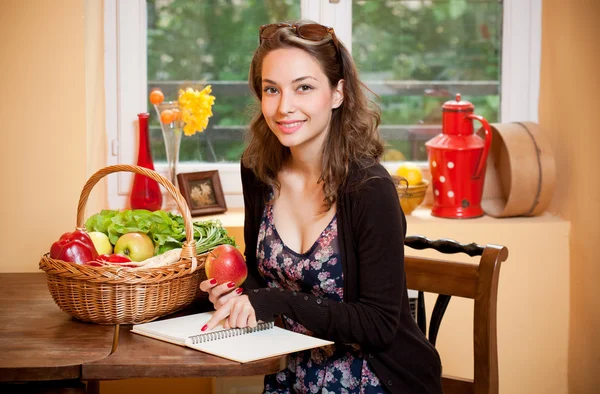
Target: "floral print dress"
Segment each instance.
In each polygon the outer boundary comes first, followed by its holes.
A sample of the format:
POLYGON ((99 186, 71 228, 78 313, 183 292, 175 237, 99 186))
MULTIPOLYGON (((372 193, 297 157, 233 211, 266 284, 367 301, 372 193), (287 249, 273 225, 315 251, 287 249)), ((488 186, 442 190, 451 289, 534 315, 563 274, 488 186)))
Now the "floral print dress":
MULTIPOLYGON (((278 234, 273 221, 273 204, 266 204, 258 238, 258 269, 269 287, 308 293, 339 302, 343 301, 343 275, 338 243, 337 220, 335 216, 306 253, 297 253, 286 246, 278 234)), ((377 377, 371 369, 358 346, 337 344, 329 346, 303 351, 290 355, 290 362, 285 370, 265 377, 265 393, 358 393, 371 394, 384 392, 377 377)), ((309 335, 314 334, 300 324, 283 315, 283 320, 287 329, 309 335)))

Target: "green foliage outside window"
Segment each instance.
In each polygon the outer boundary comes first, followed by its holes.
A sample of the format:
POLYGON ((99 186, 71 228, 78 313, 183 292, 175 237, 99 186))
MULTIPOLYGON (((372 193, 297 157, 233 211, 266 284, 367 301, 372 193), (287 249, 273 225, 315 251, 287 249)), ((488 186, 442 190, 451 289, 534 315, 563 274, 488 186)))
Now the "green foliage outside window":
MULTIPOLYGON (((498 120, 499 99, 501 24, 502 7, 497 0, 413 0, 407 1, 353 0, 353 37, 352 50, 362 78, 379 97, 372 97, 382 107, 382 125, 389 129, 384 133, 390 147, 410 159, 424 159, 423 138, 428 137, 410 132, 410 125, 439 125, 441 120, 441 105, 458 93, 475 105, 476 112, 493 122, 498 120), (422 88, 411 87, 406 81, 437 81, 423 84, 422 88), (410 141, 411 137, 420 138, 418 152, 410 141), (461 81, 463 85, 454 87, 450 81, 461 81)), ((208 129, 204 133, 183 138, 180 161, 238 161, 244 146, 243 129, 249 119, 248 106, 253 102, 246 83, 250 60, 258 42, 258 27, 263 24, 300 18, 300 0, 148 0, 148 89, 160 86, 168 99, 175 99, 180 87, 211 82, 216 99, 208 129)), ((166 161, 158 123, 152 113, 152 148, 155 161, 166 161)))

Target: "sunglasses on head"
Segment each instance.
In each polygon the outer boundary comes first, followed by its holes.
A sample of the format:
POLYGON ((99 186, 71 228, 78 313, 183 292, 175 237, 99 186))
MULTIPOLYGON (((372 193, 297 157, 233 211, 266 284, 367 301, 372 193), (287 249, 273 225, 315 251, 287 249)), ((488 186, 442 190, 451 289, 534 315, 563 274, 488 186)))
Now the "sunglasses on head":
POLYGON ((263 40, 272 38, 277 31, 283 28, 290 28, 294 29, 297 35, 301 38, 312 41, 320 41, 326 38, 330 35, 337 50, 339 50, 339 44, 333 28, 314 23, 300 25, 285 23, 280 23, 278 24, 267 24, 260 27, 259 31, 260 41, 261 44, 263 40))

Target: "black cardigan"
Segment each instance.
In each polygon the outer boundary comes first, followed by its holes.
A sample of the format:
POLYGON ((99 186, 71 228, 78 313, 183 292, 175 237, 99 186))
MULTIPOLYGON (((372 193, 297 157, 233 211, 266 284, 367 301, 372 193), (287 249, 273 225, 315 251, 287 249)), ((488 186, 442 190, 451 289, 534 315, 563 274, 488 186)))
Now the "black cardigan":
POLYGON ((259 320, 273 321, 277 315, 283 314, 303 325, 318 337, 340 343, 352 343, 359 344, 383 386, 392 393, 415 394, 441 393, 441 363, 438 353, 419 330, 409 308, 404 269, 404 239, 406 231, 406 221, 399 204, 395 187, 387 170, 377 162, 367 166, 352 166, 349 180, 341 189, 337 203, 338 238, 344 277, 344 302, 337 302, 317 297, 311 294, 288 291, 270 291, 258 271, 256 254, 259 229, 269 188, 255 177, 252 171, 242 166, 241 170, 245 208, 245 255, 250 275, 243 286, 259 320))

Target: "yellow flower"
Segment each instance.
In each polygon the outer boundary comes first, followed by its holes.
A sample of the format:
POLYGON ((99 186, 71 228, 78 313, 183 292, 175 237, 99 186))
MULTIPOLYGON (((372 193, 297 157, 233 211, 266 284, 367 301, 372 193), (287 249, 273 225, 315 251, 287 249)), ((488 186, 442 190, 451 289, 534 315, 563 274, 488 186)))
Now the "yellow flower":
POLYGON ((179 104, 181 111, 182 122, 184 123, 183 131, 185 135, 190 136, 198 132, 203 132, 208 125, 208 121, 212 114, 212 106, 214 103, 215 97, 209 94, 212 92, 211 85, 208 85, 201 91, 196 90, 191 88, 187 88, 179 91, 179 104))

